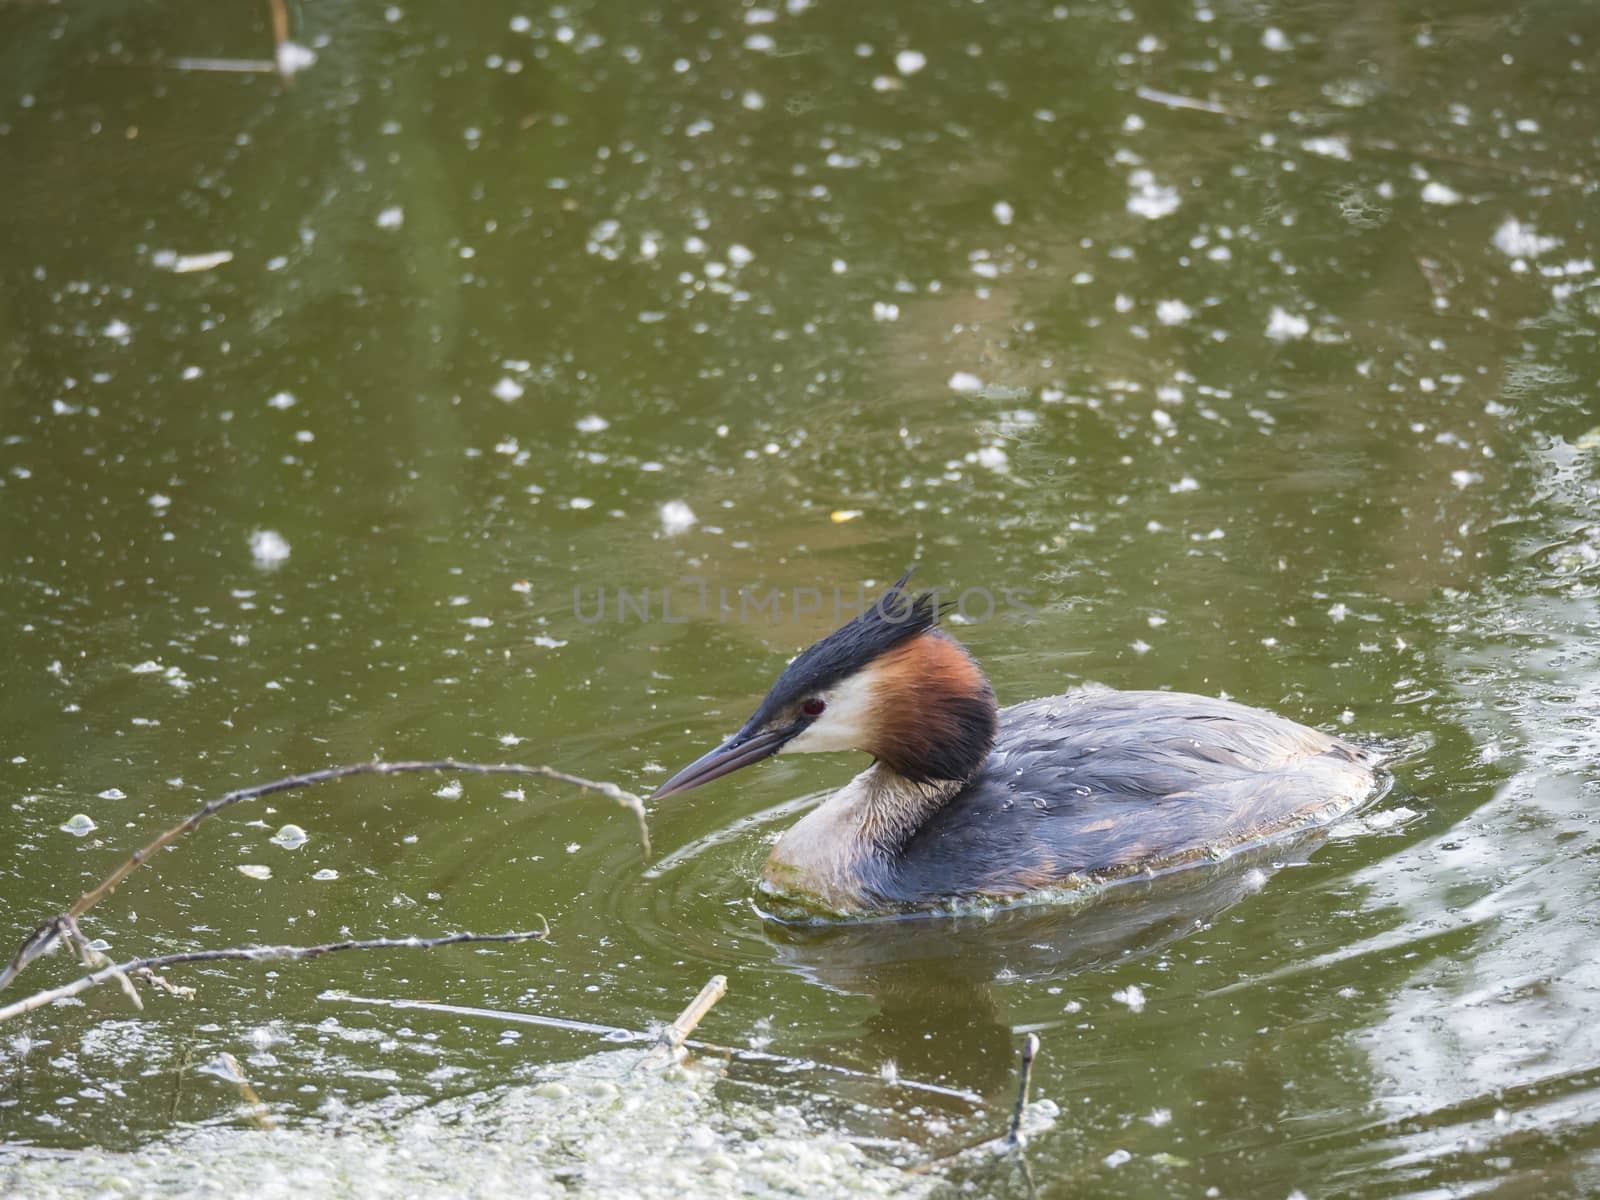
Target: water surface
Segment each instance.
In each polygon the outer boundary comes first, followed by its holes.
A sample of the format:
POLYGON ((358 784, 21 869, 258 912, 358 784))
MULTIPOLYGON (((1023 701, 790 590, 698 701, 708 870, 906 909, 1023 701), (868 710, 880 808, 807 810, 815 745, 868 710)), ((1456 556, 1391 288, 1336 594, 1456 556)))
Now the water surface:
MULTIPOLYGON (((768 845, 801 808, 860 764, 788 758, 659 806, 647 861, 625 811, 551 784, 415 777, 352 782, 231 810, 130 880, 84 923, 118 957, 228 944, 551 925, 546 944, 184 971, 194 1000, 153 995, 141 1016, 112 988, 11 1024, 0 1038, 0 1133, 8 1144, 183 1156, 223 1136, 240 1187, 288 1177, 299 1148, 264 1143, 237 1086, 207 1068, 229 1052, 288 1139, 349 1126, 371 1139, 520 1103, 553 1072, 607 1070, 597 1035, 378 1002, 413 999, 643 1030, 674 1015, 713 972, 732 981, 702 1036, 783 1060, 736 1064, 707 1092, 712 1155, 729 1129, 855 1147, 883 1186, 1004 1126, 1022 1033, 1042 1032, 1036 1089, 1059 1109, 1029 1149, 1045 1195, 1429 1195, 1468 1190, 1587 1193, 1600 1141, 1594 954, 1600 564, 1595 12, 1583 4, 815 4, 531 7, 489 0, 466 7, 313 5, 291 15, 316 61, 292 80, 190 60, 272 58, 268 13, 200 4, 0 7, 0 157, 11 185, 0 231, 0 603, 11 650, 0 698, 10 836, 0 855, 6 937, 66 905, 137 843, 233 786, 371 756, 540 761, 643 792, 740 724, 789 655, 833 625, 833 588, 852 599, 918 560, 926 584, 970 593, 962 636, 1010 703, 1086 681, 1220 693, 1404 751, 1389 795, 1307 852, 1198 874, 1173 892, 889 929, 791 930, 761 919, 754 883, 768 845), (776 616, 738 612, 740 589, 780 596, 776 616)), ((592 1152, 529 1147, 539 1177, 623 1187, 592 1152)), ((29 1161, 28 1187, 91 1185, 95 1171, 76 1156, 29 1161)), ((428 1141, 473 1187, 474 1142, 428 1141)), ((1023 1187, 994 1162, 956 1167, 991 1192, 1023 1187)), ((615 1119, 602 1105, 567 1113, 574 1128, 615 1119)), ((23 982, 65 979, 60 956, 23 982)))

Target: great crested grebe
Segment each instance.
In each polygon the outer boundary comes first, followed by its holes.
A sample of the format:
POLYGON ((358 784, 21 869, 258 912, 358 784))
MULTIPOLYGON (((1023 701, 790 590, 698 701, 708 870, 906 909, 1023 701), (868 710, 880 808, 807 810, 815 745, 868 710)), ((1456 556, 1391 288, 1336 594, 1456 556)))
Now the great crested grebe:
POLYGON ((1115 690, 1095 684, 1000 709, 983 671, 963 647, 937 627, 939 611, 931 595, 905 592, 909 571, 876 604, 793 659, 743 729, 661 785, 652 800, 682 793, 779 752, 861 751, 873 755, 874 763, 789 829, 772 850, 762 878, 766 890, 844 914, 934 907, 958 900, 1018 896, 1038 889, 1154 872, 1206 860, 1244 844, 1323 822, 1352 809, 1376 791, 1375 754, 1287 719, 1234 702, 1185 693, 1115 690))

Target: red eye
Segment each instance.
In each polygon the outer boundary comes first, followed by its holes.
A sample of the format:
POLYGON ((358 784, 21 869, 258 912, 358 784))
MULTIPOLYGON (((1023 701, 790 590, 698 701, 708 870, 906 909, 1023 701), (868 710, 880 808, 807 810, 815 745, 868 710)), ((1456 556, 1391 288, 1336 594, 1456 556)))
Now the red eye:
POLYGON ((823 713, 826 708, 825 702, 819 698, 811 698, 802 703, 801 712, 808 717, 816 717, 823 713))

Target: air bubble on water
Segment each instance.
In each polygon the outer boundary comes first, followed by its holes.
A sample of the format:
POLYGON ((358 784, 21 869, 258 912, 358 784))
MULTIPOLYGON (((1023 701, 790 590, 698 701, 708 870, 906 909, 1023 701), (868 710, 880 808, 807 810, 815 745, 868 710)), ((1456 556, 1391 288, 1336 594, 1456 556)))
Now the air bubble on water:
POLYGON ((1448 186, 1437 181, 1428 181, 1422 190, 1421 197, 1424 203, 1446 206, 1460 204, 1464 198, 1460 192, 1448 186))
POLYGON ((982 380, 975 375, 965 372, 956 372, 949 377, 948 386, 954 391, 961 393, 975 393, 981 391, 984 385, 982 380))
POLYGON ((131 335, 132 329, 127 323, 119 319, 114 319, 103 326, 102 333, 106 337, 125 342, 131 335))
POLYGON ((332 881, 339 877, 339 872, 331 868, 322 868, 313 873, 311 878, 316 881, 332 881))
POLYGON ((126 794, 120 789, 115 787, 111 787, 97 794, 97 798, 108 800, 121 800, 126 798, 126 794))
POLYGON ((463 793, 463 786, 459 781, 453 780, 446 783, 436 790, 433 794, 438 798, 452 800, 460 798, 463 793))
POLYGON ((293 850, 301 847, 309 840, 306 831, 301 827, 293 823, 283 825, 269 841, 287 850, 293 850))
POLYGON ((281 391, 268 398, 266 403, 269 407, 279 410, 286 410, 296 405, 296 398, 290 393, 286 391, 281 391))
POLYGON ((523 386, 508 376, 497 381, 492 390, 494 396, 503 402, 510 403, 522 397, 524 393, 523 386))
POLYGON ((575 425, 580 432, 589 433, 602 432, 610 427, 610 422, 605 418, 596 414, 590 414, 578 419, 575 425))
POLYGON ((62 831, 77 837, 84 837, 98 827, 95 823, 87 814, 77 813, 59 827, 62 831))
POLYGON ((1104 1165, 1109 1168, 1119 1167, 1132 1160, 1133 1156, 1130 1152, 1124 1149, 1117 1149, 1106 1155, 1103 1160, 1104 1165))
POLYGON ((269 880, 272 876, 272 871, 269 866, 261 864, 240 864, 237 868, 240 873, 250 878, 258 880, 269 880))

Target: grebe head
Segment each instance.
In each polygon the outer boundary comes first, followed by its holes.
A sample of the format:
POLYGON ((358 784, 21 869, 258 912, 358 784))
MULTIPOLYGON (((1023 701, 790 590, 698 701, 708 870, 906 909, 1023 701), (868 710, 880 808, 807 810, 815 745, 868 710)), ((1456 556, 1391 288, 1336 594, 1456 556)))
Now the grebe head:
POLYGON ((749 721, 734 736, 669 779, 650 798, 657 799, 687 791, 780 752, 864 751, 899 775, 915 783, 968 780, 983 764, 996 736, 996 701, 986 677, 964 648, 937 628, 939 608, 930 592, 914 596, 904 590, 909 571, 864 613, 800 653, 786 668, 749 721))

